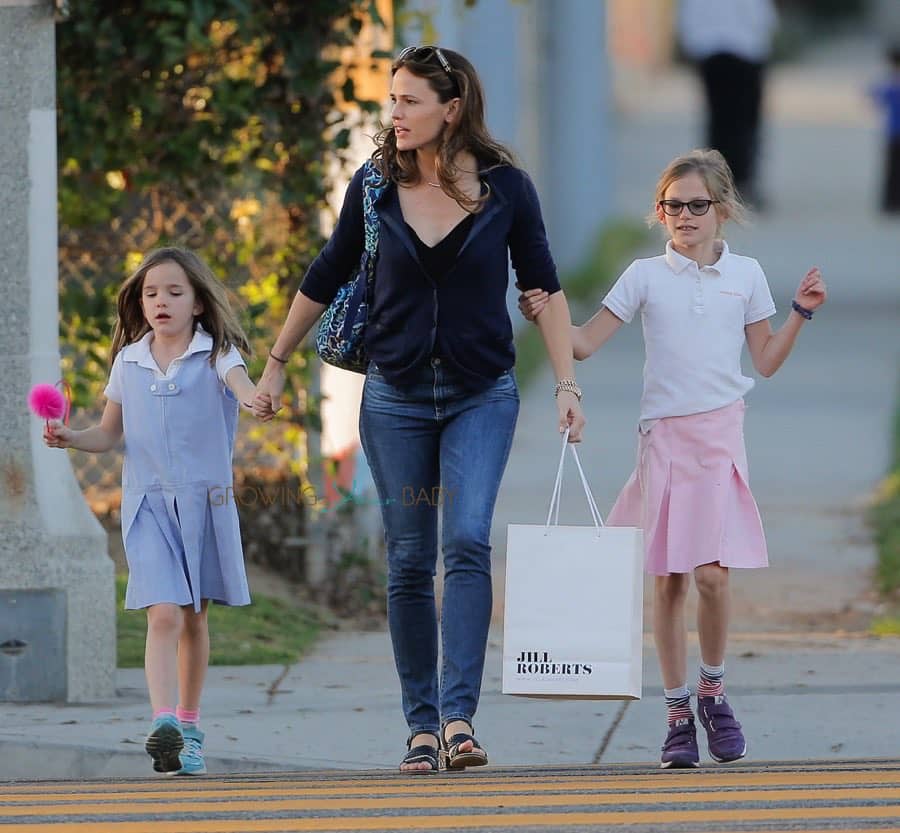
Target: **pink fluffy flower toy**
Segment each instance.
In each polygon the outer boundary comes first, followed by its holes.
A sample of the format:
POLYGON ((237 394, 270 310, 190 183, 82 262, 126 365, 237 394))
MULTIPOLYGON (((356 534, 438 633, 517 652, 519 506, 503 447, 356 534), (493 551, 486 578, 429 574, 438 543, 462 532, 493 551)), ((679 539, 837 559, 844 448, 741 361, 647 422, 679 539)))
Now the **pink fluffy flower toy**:
POLYGON ((33 386, 28 395, 28 405, 34 414, 46 421, 62 419, 67 425, 71 406, 71 393, 68 383, 61 380, 55 384, 40 383, 33 386))

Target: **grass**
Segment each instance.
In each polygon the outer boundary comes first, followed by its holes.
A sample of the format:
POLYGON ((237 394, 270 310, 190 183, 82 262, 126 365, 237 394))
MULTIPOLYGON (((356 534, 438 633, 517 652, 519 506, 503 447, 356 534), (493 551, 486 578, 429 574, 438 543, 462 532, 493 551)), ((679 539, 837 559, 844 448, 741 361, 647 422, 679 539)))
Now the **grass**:
MULTIPOLYGON (((323 625, 313 613, 270 597, 254 595, 252 605, 244 607, 228 607, 220 605, 209 605, 209 623, 211 648, 210 665, 290 664, 294 662, 312 645, 323 625)), ((120 574, 116 579, 117 601, 117 637, 118 667, 143 667, 146 629, 146 615, 144 611, 125 611, 124 604, 126 577, 120 574)))
MULTIPOLYGON (((644 224, 631 220, 616 220, 608 223, 601 229, 590 253, 581 266, 561 276, 561 283, 571 306, 591 302, 597 307, 605 290, 611 285, 638 248, 648 241, 650 233, 644 224)), ((516 338, 516 375, 519 386, 523 389, 535 379, 546 360, 546 353, 542 337, 536 325, 521 329, 516 338)))
POLYGON ((882 483, 876 500, 870 511, 869 516, 877 551, 876 581, 880 592, 889 600, 890 612, 873 623, 872 632, 881 635, 900 635, 900 403, 894 417, 893 458, 890 472, 882 483))

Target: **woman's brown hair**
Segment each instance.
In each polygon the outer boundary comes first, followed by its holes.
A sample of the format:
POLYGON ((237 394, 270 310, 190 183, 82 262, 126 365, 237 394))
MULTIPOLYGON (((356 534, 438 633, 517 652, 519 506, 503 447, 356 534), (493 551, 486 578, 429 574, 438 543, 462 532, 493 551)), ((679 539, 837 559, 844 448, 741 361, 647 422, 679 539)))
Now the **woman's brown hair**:
POLYGON ((117 317, 110 354, 110 365, 123 347, 141 339, 151 328, 145 317, 141 302, 144 279, 149 269, 166 262, 173 262, 182 268, 203 310, 195 318, 212 337, 213 345, 209 361, 213 366, 218 355, 233 346, 249 355, 250 347, 248 340, 229 301, 227 290, 203 261, 192 251, 177 247, 164 247, 149 252, 134 272, 124 282, 117 296, 117 317))
MULTIPOLYGON (((453 122, 446 125, 440 136, 434 169, 442 189, 468 211, 478 212, 487 198, 487 193, 473 200, 459 189, 455 181, 459 173, 455 160, 462 151, 471 153, 483 169, 503 165, 515 165, 513 154, 490 135, 485 122, 485 97, 481 82, 472 64, 457 51, 431 46, 404 49, 391 66, 392 77, 401 67, 427 81, 442 103, 459 98, 459 114, 453 122)), ((421 181, 415 151, 398 151, 393 126, 379 132, 375 138, 378 146, 372 156, 384 177, 399 184, 412 185, 421 181)))

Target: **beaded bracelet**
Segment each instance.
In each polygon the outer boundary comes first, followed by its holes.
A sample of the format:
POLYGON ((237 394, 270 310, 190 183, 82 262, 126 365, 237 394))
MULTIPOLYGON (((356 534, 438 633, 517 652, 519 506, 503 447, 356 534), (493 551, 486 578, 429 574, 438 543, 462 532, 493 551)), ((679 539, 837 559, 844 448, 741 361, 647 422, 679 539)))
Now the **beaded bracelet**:
POLYGON ((796 312, 802 317, 807 320, 811 320, 813 316, 813 311, 805 308, 799 304, 796 300, 792 300, 792 309, 796 312))
POLYGON ((558 381, 555 388, 554 397, 558 399, 558 394, 562 391, 573 393, 580 403, 582 396, 582 392, 575 379, 569 378, 565 378, 558 381))

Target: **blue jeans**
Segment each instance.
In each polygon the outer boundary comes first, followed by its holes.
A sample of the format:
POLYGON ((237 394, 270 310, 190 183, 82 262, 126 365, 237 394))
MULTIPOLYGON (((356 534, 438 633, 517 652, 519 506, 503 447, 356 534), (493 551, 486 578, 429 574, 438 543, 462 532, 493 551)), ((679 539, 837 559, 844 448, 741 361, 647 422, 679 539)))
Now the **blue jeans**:
POLYGON ((512 373, 504 374, 485 390, 474 392, 466 388, 434 358, 413 387, 397 388, 385 380, 374 364, 370 366, 364 388, 360 418, 361 439, 381 503, 387 553, 388 581, 388 620, 401 687, 404 713, 411 732, 438 732, 442 724, 459 718, 471 723, 478 704, 492 604, 490 549, 489 537, 494 506, 513 437, 519 406, 518 390, 512 373), (434 586, 437 558, 437 509, 442 511, 442 544, 445 574, 441 619, 442 669, 438 680, 438 637, 434 586))

